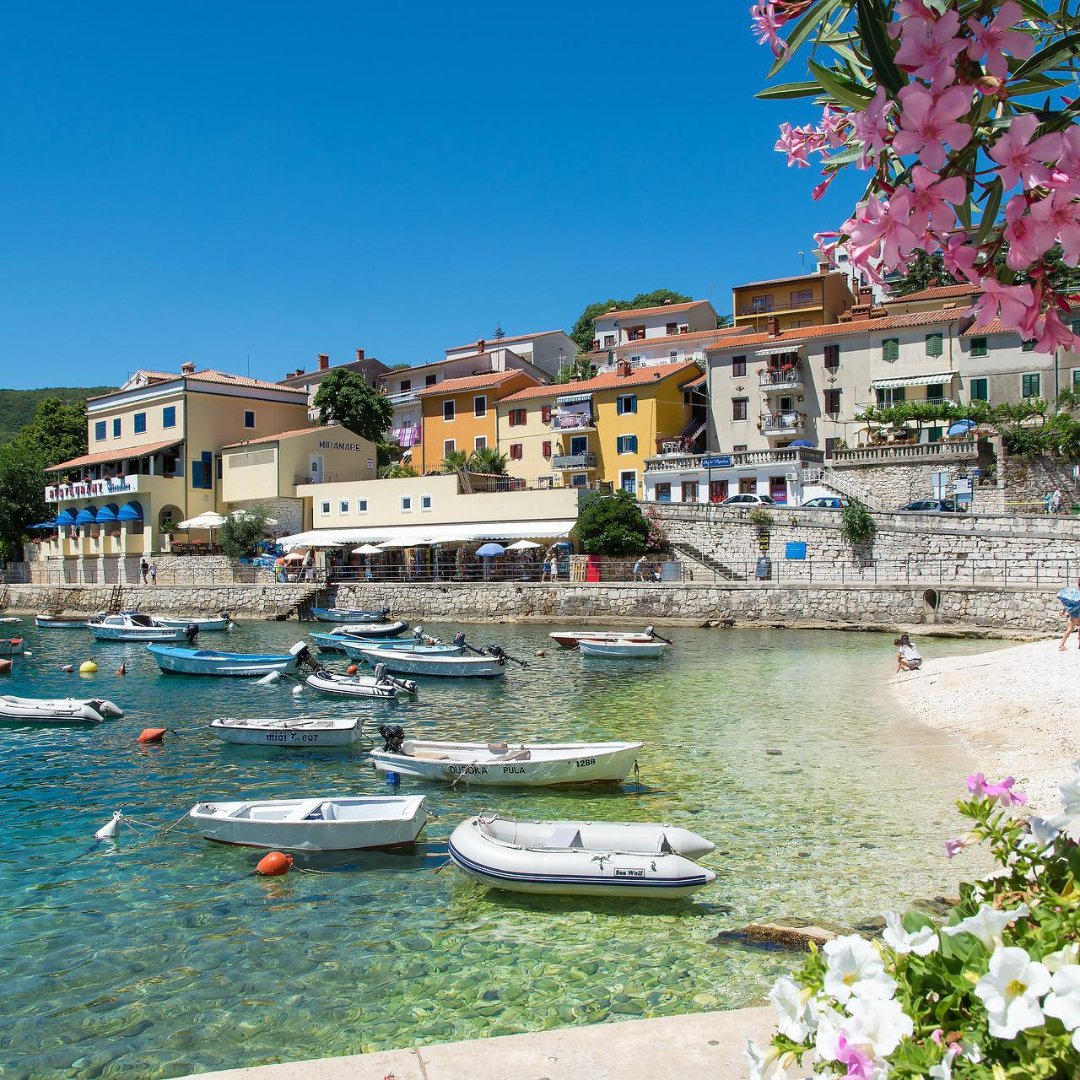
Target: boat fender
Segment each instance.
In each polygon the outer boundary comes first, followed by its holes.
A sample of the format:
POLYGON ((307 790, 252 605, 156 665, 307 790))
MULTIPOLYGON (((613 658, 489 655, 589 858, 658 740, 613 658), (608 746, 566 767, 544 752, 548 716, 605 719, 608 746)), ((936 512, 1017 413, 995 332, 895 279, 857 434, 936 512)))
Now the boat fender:
POLYGON ((114 811, 111 820, 94 834, 96 839, 102 840, 115 838, 119 830, 123 815, 121 811, 114 811))
POLYGON ((33 651, 29 649, 25 649, 23 653, 24 657, 30 657, 34 655, 33 651))
POLYGON ((272 685, 281 679, 281 673, 276 670, 257 680, 258 685, 272 685))
POLYGON ((356 675, 358 669, 356 664, 349 664, 346 670, 346 674, 352 676, 356 675))
POLYGON ((61 670, 65 673, 73 673, 75 669, 72 664, 67 664, 62 666, 61 670))
POLYGON ((547 654, 545 649, 537 649, 534 654, 537 657, 546 657, 547 654))
POLYGON ((303 684, 299 684, 294 686, 292 690, 293 695, 298 695, 302 693, 304 688, 303 684))
POLYGON ((92 674, 98 672, 98 666, 93 660, 88 660, 80 663, 79 670, 80 674, 92 674))
POLYGON ((279 876, 287 874, 293 865, 293 860, 290 855, 277 851, 273 851, 264 856, 257 864, 256 873, 263 876, 279 876))
POLYGON ((143 730, 137 738, 137 742, 142 743, 158 743, 162 742, 167 729, 163 728, 148 728, 143 730))
POLYGON ((0 659, 0 674, 10 674, 12 670, 13 664, 11 660, 6 658, 4 659, 0 659))
POLYGON ((388 753, 401 754, 405 735, 402 725, 391 724, 393 725, 380 725, 377 732, 384 740, 384 751, 388 753))

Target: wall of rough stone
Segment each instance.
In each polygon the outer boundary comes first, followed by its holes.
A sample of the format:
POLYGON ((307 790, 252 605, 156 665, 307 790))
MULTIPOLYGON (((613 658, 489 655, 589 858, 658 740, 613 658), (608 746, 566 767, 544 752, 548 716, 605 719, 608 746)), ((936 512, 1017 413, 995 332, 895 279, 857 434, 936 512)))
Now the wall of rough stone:
POLYGON ((970 476, 977 459, 973 457, 970 462, 949 461, 945 462, 877 465, 854 463, 833 462, 824 477, 824 484, 829 485, 830 479, 835 478, 837 490, 858 497, 868 504, 884 511, 892 510, 914 500, 933 497, 931 473, 944 472, 948 474, 950 483, 961 475, 970 476))
POLYGON ((1037 513, 1042 511, 1044 495, 1048 492, 1060 487, 1066 512, 1070 510, 1073 503, 1080 503, 1080 489, 1073 475, 1074 463, 1051 457, 1046 456, 1028 460, 1012 457, 1006 457, 1003 470, 1004 488, 1004 510, 1016 513, 1037 513))
MULTIPOLYGON (((157 584, 189 586, 199 584, 213 585, 273 583, 275 579, 272 570, 243 565, 223 555, 182 556, 163 553, 155 556, 152 561, 157 566, 157 584)), ((55 559, 30 563, 31 578, 36 583, 47 584, 124 585, 141 583, 140 558, 111 558, 55 559)))

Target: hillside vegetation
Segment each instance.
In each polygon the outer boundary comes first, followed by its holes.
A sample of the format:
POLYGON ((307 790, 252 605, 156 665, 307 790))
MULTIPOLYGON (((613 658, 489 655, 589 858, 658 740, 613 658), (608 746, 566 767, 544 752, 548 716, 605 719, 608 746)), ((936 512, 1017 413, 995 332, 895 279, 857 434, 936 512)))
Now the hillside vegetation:
POLYGON ((19 431, 33 420, 38 404, 43 400, 49 398, 57 398, 66 404, 84 402, 87 398, 107 393, 116 388, 109 387, 71 388, 67 387, 52 387, 29 390, 0 389, 0 445, 9 442, 19 431))

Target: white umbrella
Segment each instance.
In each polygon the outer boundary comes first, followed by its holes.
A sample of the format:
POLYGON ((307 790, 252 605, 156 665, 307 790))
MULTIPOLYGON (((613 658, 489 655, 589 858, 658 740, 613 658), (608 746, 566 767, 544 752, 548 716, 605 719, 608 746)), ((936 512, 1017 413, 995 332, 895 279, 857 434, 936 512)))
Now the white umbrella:
POLYGON ((227 521, 226 517, 213 511, 207 511, 195 517, 181 522, 176 527, 183 530, 198 529, 212 529, 219 528, 227 521))
POLYGON ((543 545, 524 539, 523 539, 509 545, 507 550, 527 550, 540 548, 543 545))
POLYGON ((352 550, 351 554, 363 554, 367 555, 376 554, 380 554, 384 551, 381 547, 371 544, 363 544, 363 545, 352 550))

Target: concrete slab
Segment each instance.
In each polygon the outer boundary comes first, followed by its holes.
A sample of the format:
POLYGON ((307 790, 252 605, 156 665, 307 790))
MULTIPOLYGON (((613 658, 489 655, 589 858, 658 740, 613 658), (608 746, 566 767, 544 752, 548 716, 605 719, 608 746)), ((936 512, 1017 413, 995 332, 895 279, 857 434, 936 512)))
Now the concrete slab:
POLYGON ((673 1076, 708 1076, 712 1080, 743 1080, 748 1069, 741 1055, 747 1038, 766 1045, 775 1027, 772 1008, 754 1008, 604 1024, 374 1053, 370 1054, 198 1074, 198 1080, 388 1080, 490 1080, 613 1080, 632 1076, 636 1080, 669 1080, 673 1076))

